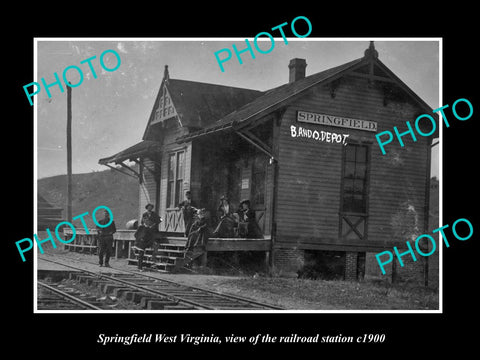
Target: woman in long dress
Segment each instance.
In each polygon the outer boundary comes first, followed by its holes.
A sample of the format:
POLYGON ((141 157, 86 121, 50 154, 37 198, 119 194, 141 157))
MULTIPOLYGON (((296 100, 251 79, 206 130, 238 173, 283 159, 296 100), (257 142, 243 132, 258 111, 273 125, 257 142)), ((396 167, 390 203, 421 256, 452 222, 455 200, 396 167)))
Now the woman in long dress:
POLYGON ((258 223, 256 219, 256 215, 254 210, 250 208, 251 204, 250 205, 250 200, 246 199, 240 203, 240 208, 238 212, 240 219, 239 228, 240 237, 253 238, 259 239, 263 238, 263 234, 258 223))
POLYGON ((201 250, 202 252, 206 251, 208 240, 208 227, 206 213, 206 209, 196 209, 196 215, 190 229, 186 245, 187 252, 197 249, 201 250))
POLYGON ((220 205, 217 209, 217 215, 219 219, 219 222, 216 227, 212 234, 214 236, 212 237, 229 238, 234 237, 235 228, 238 222, 235 217, 234 213, 233 208, 230 204, 226 196, 222 196, 220 205))

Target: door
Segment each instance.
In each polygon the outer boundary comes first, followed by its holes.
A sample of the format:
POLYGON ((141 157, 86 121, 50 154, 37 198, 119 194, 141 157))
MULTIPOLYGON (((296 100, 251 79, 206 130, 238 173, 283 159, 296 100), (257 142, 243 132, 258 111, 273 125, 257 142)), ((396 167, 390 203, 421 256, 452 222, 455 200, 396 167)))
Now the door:
POLYGON ((355 242, 362 242, 367 240, 368 210, 368 203, 370 152, 369 145, 363 144, 349 143, 344 148, 342 163, 341 200, 340 207, 340 239, 355 242))

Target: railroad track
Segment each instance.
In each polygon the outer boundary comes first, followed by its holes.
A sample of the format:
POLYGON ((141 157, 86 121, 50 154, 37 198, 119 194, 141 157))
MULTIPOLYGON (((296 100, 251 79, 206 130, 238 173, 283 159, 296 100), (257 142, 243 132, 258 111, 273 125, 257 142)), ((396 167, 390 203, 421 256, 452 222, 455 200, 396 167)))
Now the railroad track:
POLYGON ((121 273, 106 274, 90 271, 68 264, 53 260, 41 259, 45 261, 58 264, 76 270, 70 274, 70 278, 94 286, 100 286, 103 292, 139 304, 145 309, 160 310, 281 310, 282 308, 235 295, 221 293, 197 287, 183 285, 170 280, 161 279, 145 274, 121 269, 121 273))
POLYGON ((38 290, 37 307, 38 310, 101 310, 103 308, 92 303, 93 299, 89 302, 78 297, 78 293, 74 291, 65 291, 54 285, 50 285, 40 281, 37 281, 38 290))

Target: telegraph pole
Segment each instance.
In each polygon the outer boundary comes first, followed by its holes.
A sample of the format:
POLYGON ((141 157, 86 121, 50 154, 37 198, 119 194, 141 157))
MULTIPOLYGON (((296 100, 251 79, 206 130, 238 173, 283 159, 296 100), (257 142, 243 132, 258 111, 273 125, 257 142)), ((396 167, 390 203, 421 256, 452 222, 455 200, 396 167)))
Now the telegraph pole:
POLYGON ((72 221, 72 158, 71 135, 71 124, 72 120, 71 101, 71 87, 67 85, 67 118, 66 135, 67 157, 67 221, 71 223, 72 221))

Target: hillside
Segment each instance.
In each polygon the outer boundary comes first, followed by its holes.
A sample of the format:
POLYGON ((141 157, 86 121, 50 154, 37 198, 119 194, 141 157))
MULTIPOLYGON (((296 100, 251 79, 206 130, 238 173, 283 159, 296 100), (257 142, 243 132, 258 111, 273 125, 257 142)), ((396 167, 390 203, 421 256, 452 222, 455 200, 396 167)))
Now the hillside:
MULTIPOLYGON (((115 222, 118 229, 125 229, 125 225, 127 221, 138 217, 138 196, 139 192, 138 181, 133 178, 119 173, 113 170, 107 170, 103 171, 72 175, 72 217, 88 212, 89 216, 83 217, 89 227, 95 227, 91 217, 92 211, 98 206, 102 205, 107 206, 112 210, 115 222)), ((66 203, 67 181, 66 175, 60 175, 37 180, 38 193, 44 197, 52 206, 63 208, 63 217, 66 218, 66 203)), ((97 212, 97 218, 99 219, 103 216, 103 212, 97 212)), ((80 220, 76 220, 75 225, 78 221, 78 227, 81 228, 80 220)))

